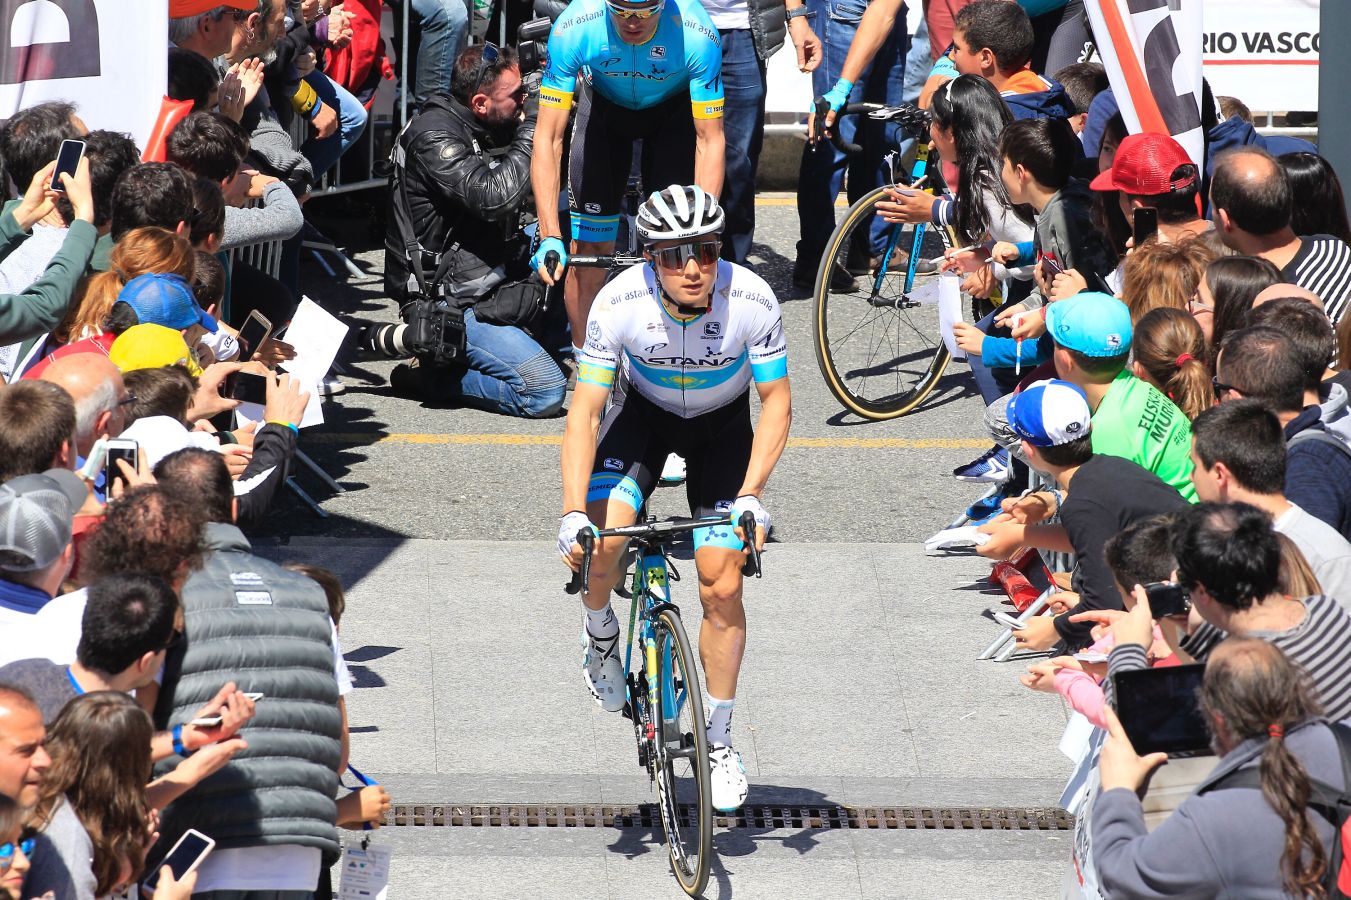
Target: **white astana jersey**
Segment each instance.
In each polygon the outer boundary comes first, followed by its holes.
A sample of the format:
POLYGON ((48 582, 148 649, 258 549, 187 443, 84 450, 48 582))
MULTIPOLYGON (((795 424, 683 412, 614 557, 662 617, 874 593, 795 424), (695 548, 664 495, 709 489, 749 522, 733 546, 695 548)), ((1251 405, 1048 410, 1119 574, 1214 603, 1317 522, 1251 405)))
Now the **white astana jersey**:
POLYGON ((787 376, 787 351, 779 304, 769 285, 747 268, 719 260, 710 310, 687 321, 672 317, 661 302, 657 277, 650 264, 634 265, 604 286, 593 301, 578 369, 578 381, 612 388, 619 365, 633 388, 661 408, 686 419, 719 408, 741 395, 751 381, 764 384, 787 376))

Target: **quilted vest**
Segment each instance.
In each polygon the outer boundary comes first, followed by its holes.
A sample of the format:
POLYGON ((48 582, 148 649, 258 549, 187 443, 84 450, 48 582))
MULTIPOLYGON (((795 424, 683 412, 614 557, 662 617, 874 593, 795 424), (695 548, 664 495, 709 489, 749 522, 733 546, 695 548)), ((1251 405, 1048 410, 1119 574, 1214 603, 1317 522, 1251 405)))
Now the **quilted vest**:
MULTIPOLYGON (((234 848, 289 844, 322 849, 326 867, 340 855, 335 824, 341 725, 328 608, 324 592, 314 581, 251 554, 247 540, 234 525, 209 524, 205 532, 210 551, 203 569, 193 574, 183 589, 184 640, 169 653, 155 718, 159 729, 185 723, 230 680, 242 691, 266 694, 256 704, 256 716, 241 731, 249 746, 216 774, 203 781, 164 810, 160 826, 162 847, 170 847, 187 828, 194 828, 215 839, 219 848, 234 848)), ((157 764, 157 776, 174 767, 177 757, 157 764)))

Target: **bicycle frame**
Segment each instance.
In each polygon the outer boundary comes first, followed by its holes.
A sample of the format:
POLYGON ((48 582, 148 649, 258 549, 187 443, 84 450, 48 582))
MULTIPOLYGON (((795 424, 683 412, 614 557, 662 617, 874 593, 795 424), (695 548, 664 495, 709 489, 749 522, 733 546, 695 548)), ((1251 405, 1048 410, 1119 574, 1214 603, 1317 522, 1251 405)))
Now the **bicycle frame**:
MULTIPOLYGON (((925 234, 929 223, 921 222, 914 225, 912 243, 907 264, 907 269, 902 291, 902 297, 908 297, 913 286, 925 234)), ((879 266, 874 276, 873 291, 874 297, 880 291, 892 257, 904 228, 893 226, 879 266)), ((916 155, 910 175, 910 185, 919 182, 927 173, 930 153, 929 144, 919 139, 916 143, 916 155)), ((925 192, 932 193, 932 188, 925 188, 925 192)))
MULTIPOLYGON (((664 607, 676 608, 671 601, 668 567, 660 546, 639 545, 632 584, 633 595, 624 661, 624 672, 631 672, 635 633, 642 657, 649 710, 660 710, 662 723, 677 722, 686 699, 686 688, 676 689, 672 677, 671 648, 669 644, 658 648, 653 623, 658 612, 664 607), (659 684, 658 671, 665 675, 659 684), (659 652, 662 665, 658 667, 659 652)), ((670 746, 664 733, 661 738, 667 752, 683 756, 683 748, 670 746)), ((648 740, 656 740, 656 734, 648 734, 648 740)))

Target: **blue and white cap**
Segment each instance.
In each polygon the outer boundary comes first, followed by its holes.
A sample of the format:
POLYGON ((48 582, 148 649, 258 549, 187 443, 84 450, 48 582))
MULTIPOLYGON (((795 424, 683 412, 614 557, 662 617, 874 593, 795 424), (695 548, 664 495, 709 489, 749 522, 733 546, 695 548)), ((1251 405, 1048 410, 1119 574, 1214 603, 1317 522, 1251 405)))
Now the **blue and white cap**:
POLYGON ((1074 384, 1060 380, 1042 380, 1034 383, 1010 399, 1007 408, 1007 418, 1014 431, 1024 440, 1036 447, 1058 446, 1084 437, 1089 434, 1091 426, 1091 411, 1086 397, 1082 390, 1074 384))

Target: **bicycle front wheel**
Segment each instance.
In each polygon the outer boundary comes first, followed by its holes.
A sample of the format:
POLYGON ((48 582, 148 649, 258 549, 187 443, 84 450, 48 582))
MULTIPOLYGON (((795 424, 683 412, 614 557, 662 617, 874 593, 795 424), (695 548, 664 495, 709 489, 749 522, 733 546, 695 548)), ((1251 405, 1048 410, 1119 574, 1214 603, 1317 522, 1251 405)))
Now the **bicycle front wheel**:
POLYGON ((708 882, 712 850, 712 805, 709 754, 697 657, 693 654, 677 610, 663 608, 653 626, 657 650, 658 685, 662 695, 652 718, 658 719, 657 764, 658 800, 668 847, 671 868, 686 895, 699 896, 708 882))
POLYGON ((941 256, 948 243, 944 230, 935 226, 894 225, 874 237, 872 230, 877 203, 888 198, 883 187, 856 201, 832 234, 818 274, 815 292, 814 339, 818 362, 829 389, 846 408, 868 420, 887 420, 906 414, 923 402, 939 380, 951 357, 940 334, 937 279, 928 276, 917 279, 909 274, 911 258, 930 259, 941 256), (841 268, 854 277, 852 289, 841 291, 837 282, 841 268))

